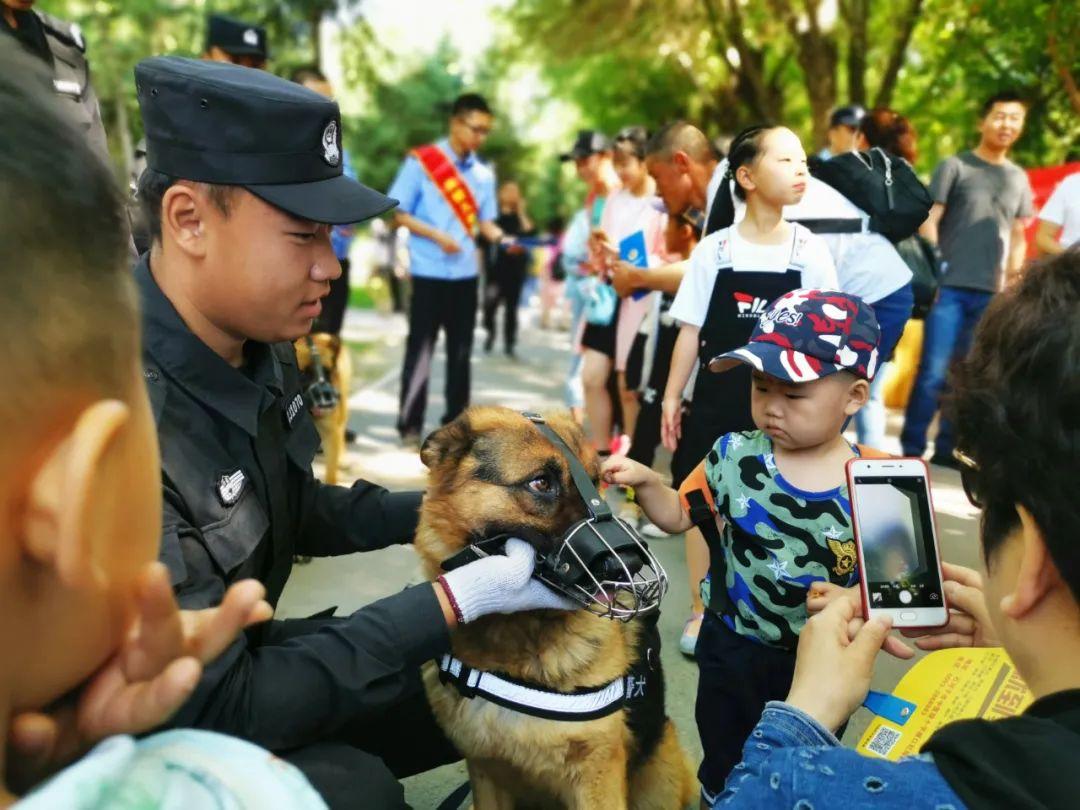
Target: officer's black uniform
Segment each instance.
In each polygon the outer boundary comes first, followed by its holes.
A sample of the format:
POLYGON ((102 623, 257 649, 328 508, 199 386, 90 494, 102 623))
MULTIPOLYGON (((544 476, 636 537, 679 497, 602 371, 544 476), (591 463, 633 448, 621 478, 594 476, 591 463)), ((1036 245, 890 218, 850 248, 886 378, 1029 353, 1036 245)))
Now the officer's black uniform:
MULTIPOLYGON (((163 558, 182 608, 198 609, 218 604, 229 583, 252 576, 266 584, 268 601, 275 605, 289 576, 294 554, 332 556, 412 541, 422 493, 392 493, 363 481, 349 489, 324 485, 313 477, 310 465, 319 441, 302 392, 292 345, 246 342, 244 367, 235 369, 191 332, 157 284, 147 254, 135 271, 142 300, 146 378, 160 439, 164 493, 163 558)), ((434 591, 425 585, 400 592, 341 619, 324 618, 279 622, 251 630, 208 668, 194 695, 173 723, 209 728, 253 740, 299 765, 332 806, 398 806, 403 796, 395 778, 458 758, 434 724, 418 684, 418 665, 449 649, 448 631, 434 591), (394 723, 378 722, 388 712, 394 723)), ((307 89, 262 72, 220 63, 157 57, 136 67, 136 84, 146 130, 149 168, 184 179, 239 185, 298 216, 322 222, 353 221, 383 213, 395 202, 341 175, 339 112, 335 103, 307 89)))
POLYGON ((0 34, 10 34, 26 48, 49 65, 54 91, 66 102, 63 106, 70 119, 86 132, 91 146, 103 157, 108 158, 107 144, 98 102, 90 81, 90 70, 85 55, 85 43, 78 26, 37 11, 11 11, 17 24, 14 29, 0 13, 0 34))

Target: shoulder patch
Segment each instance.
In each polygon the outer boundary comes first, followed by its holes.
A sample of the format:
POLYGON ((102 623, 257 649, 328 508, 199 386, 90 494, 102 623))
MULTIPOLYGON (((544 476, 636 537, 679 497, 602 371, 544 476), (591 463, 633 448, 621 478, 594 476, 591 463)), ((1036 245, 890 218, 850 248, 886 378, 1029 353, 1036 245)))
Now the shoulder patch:
POLYGON ((80 27, 76 24, 70 23, 40 11, 34 11, 48 34, 54 36, 65 44, 76 48, 85 54, 86 46, 80 27))

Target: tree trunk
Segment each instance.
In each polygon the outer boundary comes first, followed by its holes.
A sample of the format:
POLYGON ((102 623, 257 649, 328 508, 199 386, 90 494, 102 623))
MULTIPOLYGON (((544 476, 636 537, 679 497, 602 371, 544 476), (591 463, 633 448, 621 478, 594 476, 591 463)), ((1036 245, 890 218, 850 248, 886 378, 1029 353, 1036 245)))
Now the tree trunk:
POLYGON ((311 30, 313 63, 317 67, 322 71, 321 25, 324 12, 320 4, 314 4, 309 15, 309 22, 311 30))
POLYGON ((837 97, 836 76, 838 61, 838 48, 834 33, 823 32, 817 18, 821 0, 805 0, 806 25, 804 30, 791 0, 771 0, 770 5, 779 18, 785 22, 796 47, 796 58, 804 75, 804 81, 811 109, 815 148, 826 143, 829 117, 837 97))
POLYGON ((870 0, 849 0, 840 4, 840 9, 846 21, 850 33, 847 51, 847 99, 849 103, 865 106, 867 102, 865 79, 866 65, 866 56, 868 44, 867 29, 870 10, 870 0))
POLYGON ((923 0, 910 0, 897 26, 897 31, 876 98, 874 103, 874 107, 888 107, 891 102, 891 98, 896 86, 899 71, 903 65, 907 48, 909 44, 915 27, 920 17, 923 0))

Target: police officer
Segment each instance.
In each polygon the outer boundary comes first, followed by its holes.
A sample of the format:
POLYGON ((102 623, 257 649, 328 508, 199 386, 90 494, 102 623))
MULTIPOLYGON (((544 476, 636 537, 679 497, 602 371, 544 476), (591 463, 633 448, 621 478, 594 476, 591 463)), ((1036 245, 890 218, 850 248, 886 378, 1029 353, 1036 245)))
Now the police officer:
POLYGON ((266 31, 264 27, 246 23, 224 15, 214 14, 208 17, 206 45, 203 55, 204 59, 222 62, 226 62, 264 70, 269 56, 266 31))
POLYGON ((70 118, 86 132, 91 146, 104 158, 108 157, 106 138, 102 123, 98 101, 91 84, 89 67, 85 54, 86 46, 79 27, 33 9, 34 0, 0 0, 0 35, 11 35, 33 54, 43 60, 49 67, 55 92, 66 102, 63 106, 70 118))
MULTIPOLYGON (((330 243, 330 224, 362 221, 388 211, 396 202, 343 175, 338 104, 324 96, 261 71, 208 61, 156 56, 136 66, 136 86, 146 134, 148 167, 138 190, 152 233, 152 246, 134 272, 142 300, 145 373, 159 434, 164 497, 162 555, 182 608, 214 606, 232 581, 253 576, 266 584, 268 602, 275 605, 288 579, 295 553, 332 557, 412 541, 422 493, 392 493, 362 480, 349 489, 321 484, 310 467, 319 439, 305 405, 291 341, 307 333, 339 268, 330 243)), ((419 685, 418 666, 450 649, 448 628, 488 613, 568 606, 531 576, 536 554, 520 540, 507 551, 449 572, 437 583, 414 586, 344 617, 273 622, 241 639, 207 671, 199 687, 174 722, 229 733, 255 741, 299 765, 332 806, 402 806, 399 778, 458 757, 435 726, 419 685)))

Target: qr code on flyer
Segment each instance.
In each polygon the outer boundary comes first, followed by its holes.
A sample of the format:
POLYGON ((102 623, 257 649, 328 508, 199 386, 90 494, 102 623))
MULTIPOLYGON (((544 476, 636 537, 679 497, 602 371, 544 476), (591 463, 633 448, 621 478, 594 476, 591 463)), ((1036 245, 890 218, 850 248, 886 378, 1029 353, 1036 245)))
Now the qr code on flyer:
POLYGON ((901 733, 883 725, 878 728, 868 742, 866 748, 870 751, 882 757, 887 757, 901 737, 901 733))

